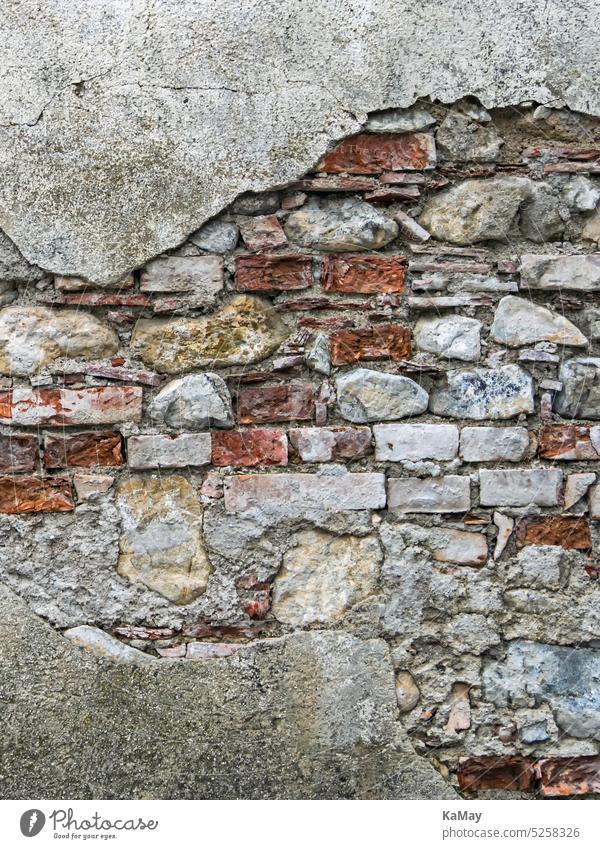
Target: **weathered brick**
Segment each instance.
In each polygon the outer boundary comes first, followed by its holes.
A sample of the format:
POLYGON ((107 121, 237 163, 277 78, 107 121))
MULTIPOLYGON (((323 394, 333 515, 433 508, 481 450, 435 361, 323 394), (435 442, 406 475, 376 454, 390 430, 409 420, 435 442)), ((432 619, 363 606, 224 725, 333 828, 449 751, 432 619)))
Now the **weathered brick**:
POLYGON ((392 424, 388 425, 375 425, 373 429, 375 440, 375 451, 376 459, 384 461, 400 461, 405 460, 414 461, 426 459, 451 460, 456 456, 458 448, 459 432, 457 427, 453 425, 419 424, 392 424))
POLYGON ((508 790, 526 792, 533 792, 535 782, 535 763, 534 759, 518 756, 485 756, 469 758, 459 764, 458 773, 458 780, 460 789, 465 792, 475 792, 487 790, 508 790))
POLYGON ((365 456, 371 452, 371 432, 368 427, 358 428, 346 428, 306 427, 290 430, 289 435, 290 441, 303 462, 328 462, 334 460, 352 460, 365 456))
POLYGON ((551 469, 514 469, 510 470, 483 470, 479 471, 480 487, 480 503, 484 506, 525 506, 529 504, 545 507, 555 506, 559 504, 563 476, 561 470, 551 469))
POLYGON ((67 468, 71 466, 121 466, 124 462, 121 446, 121 434, 117 432, 102 432, 46 434, 44 438, 44 464, 48 469, 61 468, 67 468))
POLYGON ((563 796, 586 795, 592 793, 600 793, 600 755, 589 755, 588 756, 553 758, 544 759, 540 760, 537 766, 540 778, 542 795, 547 796, 563 796))
POLYGON ((306 289, 312 285, 312 269, 313 261, 312 256, 303 254, 290 254, 270 256, 260 255, 240 256, 235 259, 235 286, 238 291, 285 291, 306 289))
POLYGON ((460 513, 468 511, 471 505, 470 490, 470 480, 468 476, 460 476, 450 475, 434 478, 407 478, 389 479, 388 484, 388 509, 400 513, 460 513))
POLYGON ((204 295, 207 301, 212 301, 224 285, 223 259, 218 256, 161 256, 149 263, 141 273, 140 278, 140 291, 145 292, 184 292, 204 295))
POLYGON ((278 219, 275 215, 264 216, 249 218, 244 221, 240 224, 240 230, 244 243, 248 249, 256 251, 272 249, 281 246, 287 242, 287 238, 283 229, 278 219))
POLYGON ((0 435, 0 472, 9 472, 13 473, 34 471, 38 462, 38 442, 36 437, 32 435, 11 435, 0 435))
POLYGON ((530 440, 528 430, 522 427, 466 427, 461 430, 460 445, 460 456, 465 462, 511 461, 516 462, 524 458, 529 448, 530 440))
POLYGON ((592 544, 589 525, 585 518, 576 516, 544 516, 542 517, 529 517, 522 519, 517 523, 516 540, 518 547, 529 545, 543 545, 560 546, 567 549, 589 550, 592 544))
POLYGON ((141 420, 142 410, 142 387, 124 386, 113 386, 78 389, 34 389, 22 386, 8 391, 0 392, 0 423, 32 426, 43 425, 84 425, 113 424, 130 421, 137 422, 141 420))
POLYGON ((14 514, 36 512, 66 512, 74 509, 74 504, 70 480, 66 477, 45 478, 29 476, 1 476, 0 481, 0 513, 14 514))
POLYGON ((198 467, 211 463, 211 435, 207 433, 183 433, 181 434, 145 434, 130 437, 127 442, 127 456, 129 468, 137 469, 173 468, 198 467))
POLYGON ((313 388, 308 384, 300 383, 292 383, 284 385, 261 387, 250 387, 240 389, 237 396, 237 417, 240 424, 264 423, 269 422, 311 420, 314 416, 315 405, 313 388))
POLYGON ((230 513, 242 512, 256 508, 266 510, 271 509, 289 515, 299 515, 312 510, 332 510, 337 511, 379 509, 385 506, 385 476, 378 473, 352 473, 322 476, 307 474, 281 473, 283 474, 242 475, 231 477, 225 482, 225 510, 230 513))
POLYGON ((422 170, 435 167, 436 161, 434 137, 430 134, 424 133, 390 134, 380 135, 363 133, 343 140, 327 155, 319 166, 319 170, 330 173, 373 174, 385 171, 422 170))
POLYGON ((252 429, 241 431, 212 431, 212 463, 216 466, 245 466, 268 465, 285 465, 288 459, 287 438, 285 432, 279 429, 268 429, 252 429))
POLYGON ((559 460, 593 460, 598 459, 599 455, 595 449, 590 437, 590 426, 567 424, 565 425, 546 425, 541 428, 538 435, 539 447, 539 455, 544 458, 559 460))
POLYGON ((237 653, 242 648, 242 644, 228 643, 196 642, 191 642, 187 644, 186 658, 189 660, 200 659, 210 659, 227 657, 237 653))
POLYGON ((64 303, 71 305, 82 306, 135 306, 142 307, 150 305, 151 301, 148 295, 142 293, 122 294, 113 293, 109 294, 91 292, 64 295, 64 303))
POLYGON ((411 351, 411 338, 409 329, 401 325, 395 324, 382 324, 366 328, 341 330, 331 335, 331 363, 336 366, 366 360, 389 360, 398 361, 410 359, 411 351))
POLYGON ((365 256, 354 254, 335 255, 324 258, 322 286, 325 290, 332 291, 367 294, 380 293, 395 293, 404 291, 407 267, 406 256, 365 256))

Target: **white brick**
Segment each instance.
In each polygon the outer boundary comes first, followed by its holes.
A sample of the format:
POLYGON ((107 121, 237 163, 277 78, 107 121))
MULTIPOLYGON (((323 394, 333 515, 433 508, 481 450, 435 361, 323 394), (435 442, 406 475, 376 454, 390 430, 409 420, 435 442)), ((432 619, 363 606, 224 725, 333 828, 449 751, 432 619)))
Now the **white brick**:
POLYGON ((140 291, 145 292, 158 292, 162 293, 183 292, 206 295, 207 300, 212 300, 224 286, 223 258, 216 256, 163 256, 151 261, 141 273, 140 282, 140 291))
POLYGON ((450 475, 444 477, 417 479, 419 478, 402 478, 388 480, 388 508, 396 512, 405 513, 461 513, 469 510, 471 505, 470 498, 470 477, 450 475))
POLYGON ((562 471, 555 469, 515 469, 511 470, 481 470, 479 474, 480 482, 480 503, 484 506, 518 506, 535 505, 544 507, 557 506, 560 499, 563 476, 562 471))
POLYGON ((377 473, 349 473, 338 475, 318 475, 299 473, 284 473, 233 476, 226 481, 224 495, 226 511, 230 513, 242 512, 256 508, 263 510, 272 510, 283 515, 298 516, 312 510, 362 510, 383 508, 386 502, 385 487, 385 475, 377 473))
POLYGON ((460 443, 460 457, 467 462, 508 461, 519 461, 523 459, 529 449, 529 435, 527 429, 522 427, 466 427, 461 430, 460 443))
POLYGON ((135 469, 175 468, 208 465, 211 461, 211 438, 210 433, 185 433, 173 436, 163 434, 151 435, 142 435, 130 437, 127 442, 127 454, 129 467, 135 469))
POLYGON ((456 456, 458 448, 458 428, 454 425, 420 424, 392 424, 388 425, 375 425, 373 429, 375 438, 375 454, 377 460, 388 461, 400 461, 404 460, 415 461, 428 459, 441 460, 451 460, 456 456))

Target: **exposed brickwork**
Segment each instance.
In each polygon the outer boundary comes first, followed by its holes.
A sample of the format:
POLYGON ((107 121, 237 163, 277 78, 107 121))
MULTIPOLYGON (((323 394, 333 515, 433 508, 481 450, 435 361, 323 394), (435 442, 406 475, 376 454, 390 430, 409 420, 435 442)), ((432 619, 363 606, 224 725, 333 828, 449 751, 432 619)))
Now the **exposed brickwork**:
POLYGON ((23 513, 40 513, 69 511, 74 509, 74 501, 70 482, 68 478, 62 477, 47 478, 20 476, 11 477, 1 476, 0 481, 0 513, 16 514, 23 513))
POLYGON ((285 465, 287 461, 287 438, 285 432, 279 429, 250 429, 241 431, 213 431, 212 438, 212 463, 216 466, 246 466, 269 465, 285 465))
POLYGON ((306 289, 312 285, 312 273, 313 259, 311 255, 293 254, 269 256, 241 256, 236 258, 235 265, 235 287, 240 291, 250 292, 254 291, 271 292, 306 289))
POLYGON ((85 432, 74 434, 46 435, 44 439, 44 464, 48 469, 65 468, 72 466, 118 466, 124 464, 124 459, 121 446, 121 434, 108 432, 85 432))
POLYGON ((571 516, 549 516, 527 518, 520 520, 517 526, 516 540, 518 545, 552 545, 561 546, 566 549, 574 549, 585 550, 590 549, 592 544, 590 530, 587 520, 583 517, 571 516))
POLYGON ((369 294, 392 293, 404 292, 407 267, 406 258, 402 256, 392 257, 385 256, 377 257, 351 255, 346 255, 325 257, 323 268, 323 288, 328 291, 369 294))
POLYGON ((38 447, 38 442, 36 437, 31 435, 11 435, 0 435, 0 472, 5 473, 33 472, 39 462, 38 447))
POLYGON ((391 134, 384 136, 361 134, 342 141, 322 162, 321 167, 322 171, 334 173, 345 172, 352 174, 377 174, 387 170, 395 171, 406 170, 420 170, 435 167, 435 147, 432 135, 420 133, 399 135, 391 134))
POLYGON ((348 364, 359 361, 386 360, 398 361, 410 359, 411 350, 410 333, 408 328, 392 324, 373 326, 375 327, 356 330, 341 330, 331 335, 331 348, 332 364, 336 366, 348 364))
POLYGON ((314 392, 309 384, 293 383, 287 385, 240 389, 237 396, 237 413, 238 421, 242 424, 248 424, 268 422, 311 420, 314 416, 314 392))

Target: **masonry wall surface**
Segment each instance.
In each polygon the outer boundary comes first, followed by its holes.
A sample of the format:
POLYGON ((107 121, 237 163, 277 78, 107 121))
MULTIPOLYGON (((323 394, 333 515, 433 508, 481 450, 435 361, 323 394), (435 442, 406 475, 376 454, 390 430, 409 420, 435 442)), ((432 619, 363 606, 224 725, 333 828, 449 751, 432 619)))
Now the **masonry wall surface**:
POLYGON ((2 797, 447 798, 457 795, 581 796, 600 792, 600 659, 598 597, 600 410, 600 139, 591 9, 509 5, 511 27, 491 28, 492 10, 472 3, 451 13, 379 3, 296 7, 190 3, 105 3, 94 30, 77 4, 43 3, 24 29, 9 2, 4 48, 10 54, 0 136, 5 168, 0 204, 0 555, 3 692, 2 797))

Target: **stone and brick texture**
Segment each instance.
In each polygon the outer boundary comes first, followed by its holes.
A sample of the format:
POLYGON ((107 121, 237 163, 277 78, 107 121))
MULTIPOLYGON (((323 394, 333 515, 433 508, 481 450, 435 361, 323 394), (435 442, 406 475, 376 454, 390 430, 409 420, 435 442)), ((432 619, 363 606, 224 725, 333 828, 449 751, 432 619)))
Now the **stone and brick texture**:
POLYGON ((241 198, 179 248, 154 260, 111 289, 52 275, 39 288, 11 284, 0 309, 0 514, 28 554, 0 568, 0 579, 24 594, 34 580, 33 607, 54 592, 47 568, 31 571, 36 558, 56 557, 57 539, 73 530, 56 568, 62 592, 53 613, 62 629, 95 622, 124 646, 174 661, 220 662, 246 643, 309 628, 353 631, 387 640, 393 657, 400 720, 422 755, 433 755, 460 792, 574 796, 600 792, 600 629, 600 478, 600 122, 588 117, 530 109, 487 111, 470 100, 451 107, 421 103, 431 120, 409 113, 340 141, 311 172, 286 187, 241 198), (108 539, 102 561, 72 560, 91 516, 108 539), (75 592, 85 564, 86 593, 75 592))

